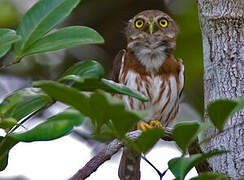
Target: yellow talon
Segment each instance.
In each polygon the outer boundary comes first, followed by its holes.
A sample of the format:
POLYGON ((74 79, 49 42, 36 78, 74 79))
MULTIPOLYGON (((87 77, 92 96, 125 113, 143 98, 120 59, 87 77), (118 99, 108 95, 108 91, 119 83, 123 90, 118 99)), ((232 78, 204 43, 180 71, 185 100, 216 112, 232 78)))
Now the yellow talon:
POLYGON ((137 129, 143 131, 145 131, 151 128, 151 126, 147 123, 143 121, 140 121, 137 125, 137 129))
POLYGON ((150 126, 153 127, 163 127, 161 122, 157 120, 151 120, 149 123, 150 126))
POLYGON ((161 122, 157 120, 152 120, 148 123, 143 121, 140 121, 137 125, 137 129, 143 131, 145 131, 154 127, 163 127, 161 122))

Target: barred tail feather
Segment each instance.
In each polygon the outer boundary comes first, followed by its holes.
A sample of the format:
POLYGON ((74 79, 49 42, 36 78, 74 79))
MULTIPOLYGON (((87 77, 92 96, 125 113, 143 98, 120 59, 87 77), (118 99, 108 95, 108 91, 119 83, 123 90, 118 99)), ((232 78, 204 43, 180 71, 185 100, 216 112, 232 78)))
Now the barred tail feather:
POLYGON ((124 147, 122 156, 120 162, 118 175, 119 175, 120 180, 140 180, 140 165, 141 155, 137 151, 130 147, 124 147))

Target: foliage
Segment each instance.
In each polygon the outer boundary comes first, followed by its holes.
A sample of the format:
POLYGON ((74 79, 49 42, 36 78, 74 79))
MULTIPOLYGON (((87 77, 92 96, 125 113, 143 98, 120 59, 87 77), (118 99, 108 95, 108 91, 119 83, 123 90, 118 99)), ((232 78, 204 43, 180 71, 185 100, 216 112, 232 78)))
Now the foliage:
POLYGON ((0 128, 4 128, 4 129, 7 131, 17 124, 13 124, 10 122, 16 122, 16 123, 25 117, 43 108, 51 103, 52 103, 52 99, 37 88, 26 88, 17 91, 12 94, 6 98, 4 100, 0 105, 0 118, 1 116, 0 123, 0 128), (2 127, 2 125, 6 124, 6 119, 9 123, 7 127, 2 127))
POLYGON ((230 178, 228 178, 225 176, 221 174, 217 173, 203 173, 201 174, 197 177, 191 178, 191 180, 230 180, 230 178))
POLYGON ((15 31, 10 29, 9 29, 4 28, 0 29, 0 57, 4 56, 10 49, 11 48, 11 44, 15 42, 16 42, 21 39, 21 36, 16 35, 15 31))
POLYGON ((146 131, 142 132, 142 133, 136 141, 135 144, 138 149, 142 152, 145 153, 151 149, 158 140, 162 137, 163 137, 164 132, 163 128, 154 128, 150 129, 146 131))
POLYGON ((192 168, 196 165, 200 163, 208 158, 209 158, 213 156, 219 155, 225 152, 223 151, 214 151, 204 154, 196 154, 192 155, 189 157, 183 157, 171 159, 168 163, 169 168, 176 178, 176 179, 183 180, 184 178, 191 168, 192 168))
POLYGON ((208 105, 208 114, 212 122, 219 131, 222 131, 224 127, 225 122, 229 119, 228 118, 236 112, 240 110, 244 107, 244 100, 243 98, 241 99, 234 100, 226 99, 220 99, 213 102, 208 105))
MULTIPOLYGON (((212 123, 217 128, 221 131, 223 128, 227 120, 232 115, 240 110, 244 107, 243 99, 232 100, 228 99, 219 99, 209 104, 208 109, 209 116, 212 123)), ((199 124, 198 122, 181 122, 183 123, 178 123, 174 126, 173 133, 173 137, 176 143, 181 149, 185 153, 188 148, 193 141, 195 141, 198 135, 203 132, 210 127, 211 127, 209 123, 203 123, 199 124)), ((204 154, 195 154, 188 157, 183 157, 171 159, 168 163, 169 167, 171 171, 175 176, 177 180, 183 180, 185 176, 189 171, 193 167, 198 164, 202 161, 213 156, 220 155, 227 152, 221 151, 215 151, 204 154)), ((195 179, 202 179, 206 177, 218 179, 229 179, 222 175, 217 175, 213 173, 209 173, 207 174, 201 175, 195 179)))
MULTIPOLYGON (((145 112, 138 112, 127 110, 122 101, 108 93, 132 96, 142 101, 147 101, 147 97, 145 97, 136 91, 104 78, 104 70, 102 66, 95 61, 86 61, 72 65, 58 81, 43 80, 32 83, 32 87, 19 90, 6 97, 0 105, 0 128, 6 131, 6 137, 0 137, 0 170, 4 170, 8 163, 8 155, 10 150, 19 142, 23 142, 44 141, 57 139, 70 133, 75 126, 79 126, 89 118, 95 130, 93 134, 104 135, 108 135, 113 138, 118 138, 129 142, 125 134, 135 126, 137 122, 145 117, 145 112), (69 107, 62 112, 51 117, 29 130, 23 132, 15 133, 16 129, 23 125, 23 123, 38 113, 56 102, 56 100, 65 104, 69 107)), ((17 59, 11 64, 18 63, 25 56, 63 49, 83 44, 103 43, 103 38, 94 30, 90 28, 81 26, 67 27, 51 32, 52 29, 67 17, 80 1, 78 0, 41 0, 34 5, 23 17, 16 31, 9 29, 0 29, 0 57, 4 56, 14 45, 14 51, 17 59)), ((176 178, 176 179, 183 180, 188 171, 192 168, 208 158, 225 153, 222 151, 215 151, 204 154, 197 154, 186 157, 184 156, 192 143, 196 140, 199 133, 205 131, 210 124, 194 122, 185 122, 176 124, 173 129, 173 138, 184 154, 180 157, 172 159, 168 162, 169 168, 176 178)), ((208 113, 211 121, 215 127, 222 131, 227 120, 234 113, 244 107, 244 100, 234 100, 222 99, 211 103, 208 107, 208 113)), ((164 132, 163 128, 154 128, 142 133, 136 141, 132 143, 139 151, 145 153, 152 148, 155 143, 163 136, 164 132)), ((209 173, 200 175, 194 179, 214 178, 225 179, 224 175, 209 173)))

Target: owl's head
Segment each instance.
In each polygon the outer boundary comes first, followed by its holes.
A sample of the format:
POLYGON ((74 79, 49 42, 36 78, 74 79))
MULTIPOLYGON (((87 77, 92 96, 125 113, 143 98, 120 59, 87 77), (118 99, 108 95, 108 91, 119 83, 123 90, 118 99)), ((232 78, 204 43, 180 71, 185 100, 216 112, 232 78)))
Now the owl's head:
MULTIPOLYGON (((173 19, 170 16, 163 12, 158 10, 146 10, 139 13, 131 19, 129 20, 128 25, 126 28, 126 34, 128 42, 135 41, 148 41, 148 43, 153 43, 153 41, 169 41, 169 44, 172 40, 173 41, 175 42, 178 31, 178 29, 177 25, 173 19)), ((173 48, 175 47, 175 44, 172 44, 173 48)))
POLYGON ((147 10, 139 13, 131 19, 130 19, 126 28, 126 35, 128 43, 127 44, 127 49, 133 51, 137 57, 141 60, 143 64, 149 63, 147 59, 151 59, 156 63, 157 61, 160 66, 164 58, 171 54, 172 50, 175 49, 176 43, 176 37, 178 32, 178 28, 176 23, 170 16, 163 12, 158 10, 147 10))

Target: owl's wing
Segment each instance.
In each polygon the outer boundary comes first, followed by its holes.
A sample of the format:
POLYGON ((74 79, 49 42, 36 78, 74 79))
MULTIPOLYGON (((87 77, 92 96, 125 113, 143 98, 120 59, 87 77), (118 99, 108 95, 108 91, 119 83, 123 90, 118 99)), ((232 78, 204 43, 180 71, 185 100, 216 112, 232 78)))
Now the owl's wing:
POLYGON ((184 86, 185 76, 184 65, 182 59, 177 59, 177 60, 179 64, 179 75, 178 73, 179 77, 179 81, 180 85, 179 90, 179 98, 182 94, 184 86))
POLYGON ((122 61, 122 60, 126 53, 126 50, 124 49, 122 50, 120 50, 118 54, 116 56, 113 62, 112 78, 112 80, 118 83, 119 81, 119 77, 122 61))

